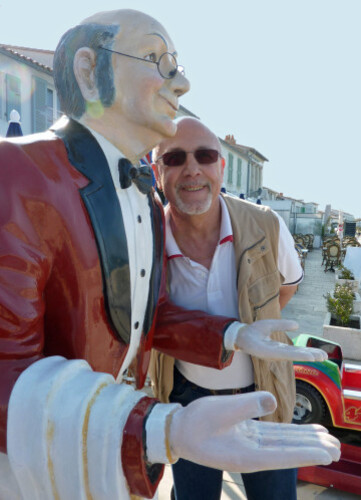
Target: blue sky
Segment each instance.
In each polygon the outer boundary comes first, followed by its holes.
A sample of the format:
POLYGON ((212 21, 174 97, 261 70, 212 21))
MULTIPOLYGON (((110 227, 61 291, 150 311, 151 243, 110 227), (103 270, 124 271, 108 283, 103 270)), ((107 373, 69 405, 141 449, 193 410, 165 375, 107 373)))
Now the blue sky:
POLYGON ((166 28, 174 42, 179 55, 179 63, 185 66, 191 85, 191 91, 180 102, 194 113, 220 137, 233 133, 238 143, 253 147, 269 159, 264 170, 264 185, 290 196, 319 203, 321 210, 328 204, 361 217, 361 172, 359 155, 361 110, 361 28, 361 2, 357 0, 225 0, 218 2, 199 0, 184 0, 178 3, 167 0, 145 0, 119 1, 109 0, 81 2, 63 0, 56 3, 48 0, 0 0, 0 43, 54 50, 61 35, 69 28, 96 11, 122 8, 133 8, 155 16, 166 28))

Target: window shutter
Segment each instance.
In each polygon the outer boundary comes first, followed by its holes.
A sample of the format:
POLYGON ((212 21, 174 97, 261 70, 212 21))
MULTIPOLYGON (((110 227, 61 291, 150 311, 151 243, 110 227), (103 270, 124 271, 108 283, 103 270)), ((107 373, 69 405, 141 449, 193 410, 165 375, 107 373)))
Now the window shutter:
POLYGON ((54 120, 54 116, 53 95, 53 90, 47 87, 46 92, 46 128, 48 128, 53 124, 54 120))
POLYGON ((233 180, 233 155, 229 153, 228 156, 228 169, 227 182, 228 184, 232 184, 233 180))
POLYGON ((241 183, 242 165, 242 161, 239 157, 237 160, 237 187, 239 188, 241 187, 241 183))
POLYGON ((46 117, 46 102, 47 82, 40 78, 34 76, 32 84, 33 85, 32 94, 32 133, 41 132, 47 129, 46 117))
POLYGON ((62 112, 60 102, 58 95, 56 95, 56 104, 57 108, 56 115, 57 119, 61 117, 63 113, 62 112))
POLYGON ((0 72, 0 120, 4 120, 5 118, 3 108, 3 100, 4 96, 3 87, 4 73, 2 72, 0 72))
POLYGON ((21 118, 21 82, 20 78, 14 76, 6 73, 6 97, 7 95, 6 104, 6 119, 9 120, 11 111, 14 109, 19 112, 21 118))

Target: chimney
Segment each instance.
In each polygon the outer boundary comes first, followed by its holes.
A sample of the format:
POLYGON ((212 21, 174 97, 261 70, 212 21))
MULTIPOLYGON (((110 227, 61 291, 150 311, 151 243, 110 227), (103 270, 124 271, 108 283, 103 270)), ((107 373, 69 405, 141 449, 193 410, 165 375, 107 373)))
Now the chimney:
POLYGON ((236 145, 236 141, 234 137, 234 135, 229 135, 231 134, 227 135, 226 134, 225 141, 228 143, 232 145, 236 145))

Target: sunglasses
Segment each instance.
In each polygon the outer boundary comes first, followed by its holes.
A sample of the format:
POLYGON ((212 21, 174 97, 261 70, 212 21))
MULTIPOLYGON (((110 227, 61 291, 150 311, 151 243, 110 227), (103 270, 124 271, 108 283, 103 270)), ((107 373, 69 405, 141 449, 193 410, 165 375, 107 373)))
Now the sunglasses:
POLYGON ((188 152, 183 150, 168 152, 159 157, 157 161, 162 160, 163 164, 169 167, 175 167, 182 166, 186 162, 187 154, 193 154, 197 162, 202 165, 207 165, 215 163, 220 155, 219 151, 212 149, 197 149, 199 150, 188 152))

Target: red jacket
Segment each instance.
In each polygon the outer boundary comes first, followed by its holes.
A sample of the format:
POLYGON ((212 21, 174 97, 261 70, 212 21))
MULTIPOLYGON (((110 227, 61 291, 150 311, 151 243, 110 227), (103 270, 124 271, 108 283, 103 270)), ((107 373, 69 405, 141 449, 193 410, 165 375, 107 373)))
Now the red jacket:
MULTIPOLYGON (((6 450, 6 424, 7 406, 13 385, 22 371, 44 356, 61 355, 71 359, 83 358, 96 370, 117 376, 128 349, 130 317, 129 264, 120 208, 104 154, 91 134, 76 122, 70 120, 66 126, 37 135, 0 143, 0 406, 0 434, 1 450, 6 450)), ((229 354, 224 351, 222 342, 224 329, 233 320, 222 317, 211 317, 200 311, 189 311, 170 304, 165 293, 164 236, 163 211, 152 195, 149 199, 154 223, 154 258, 149 297, 142 338, 137 357, 137 385, 142 387, 147 371, 151 346, 168 354, 192 362, 220 368, 229 362, 229 354), (204 331, 207 330, 207 352, 204 347, 204 331)), ((123 453, 133 452, 135 459, 130 465, 124 463, 124 469, 131 491, 143 495, 153 495, 158 482, 150 484, 143 458, 142 430, 146 416, 155 401, 145 397, 128 419, 128 431, 123 441, 123 453)))

